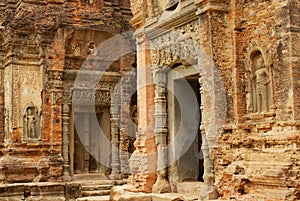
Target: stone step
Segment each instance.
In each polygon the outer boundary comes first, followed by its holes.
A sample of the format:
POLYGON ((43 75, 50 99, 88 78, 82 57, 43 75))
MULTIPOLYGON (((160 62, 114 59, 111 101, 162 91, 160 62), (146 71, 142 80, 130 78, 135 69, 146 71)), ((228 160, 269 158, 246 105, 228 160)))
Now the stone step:
POLYGON ((113 186, 114 185, 106 184, 102 184, 98 185, 83 185, 82 187, 82 191, 89 191, 104 190, 110 190, 113 186))
POLYGON ((84 197, 99 196, 110 195, 110 191, 112 190, 96 190, 94 191, 84 191, 82 192, 83 196, 84 197))
POLYGON ((76 201, 109 201, 110 197, 111 196, 93 196, 91 197, 87 197, 77 198, 76 201))
POLYGON ((198 195, 200 192, 204 184, 203 182, 198 182, 194 181, 196 182, 182 182, 177 184, 177 193, 182 194, 198 195))
POLYGON ((70 183, 77 183, 82 185, 80 186, 88 186, 103 185, 114 185, 115 183, 114 181, 110 180, 83 180, 79 181, 73 181, 70 183))
POLYGON ((107 177, 102 173, 87 173, 85 174, 74 174, 73 179, 74 180, 80 181, 85 180, 107 180, 107 177))

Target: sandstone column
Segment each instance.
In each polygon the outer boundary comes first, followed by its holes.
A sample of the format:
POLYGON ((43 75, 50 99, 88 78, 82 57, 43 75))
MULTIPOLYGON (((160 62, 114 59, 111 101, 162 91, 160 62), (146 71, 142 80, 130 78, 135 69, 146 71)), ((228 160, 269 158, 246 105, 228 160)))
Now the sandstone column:
MULTIPOLYGON (((214 186, 213 188, 214 181, 213 166, 212 161, 210 157, 210 149, 209 144, 205 130, 204 122, 203 120, 207 117, 205 111, 204 113, 204 108, 203 101, 201 101, 200 107, 201 115, 202 113, 202 118, 200 126, 200 130, 202 138, 202 143, 201 148, 203 155, 204 163, 203 161, 204 175, 203 174, 204 185, 202 189, 201 188, 200 197, 203 201, 204 200, 208 198, 213 198, 215 197, 214 192, 214 186)), ((202 87, 204 83, 203 80, 200 75, 199 81, 200 85, 200 97, 204 97, 203 91, 202 87)))
POLYGON ((168 156, 167 151, 168 147, 167 146, 167 137, 168 131, 166 123, 167 116, 166 105, 166 73, 159 70, 156 70, 154 74, 155 88, 155 100, 154 98, 155 106, 155 126, 154 130, 157 148, 158 157, 157 160, 157 178, 156 182, 153 187, 153 192, 162 193, 171 191, 170 185, 167 179, 168 156))
POLYGON ((111 155, 112 153, 111 166, 112 170, 111 174, 109 178, 112 179, 120 179, 120 168, 119 149, 119 132, 118 128, 119 116, 119 104, 112 100, 110 111, 111 116, 110 120, 111 132, 111 155))
POLYGON ((63 124, 63 160, 64 158, 63 167, 63 177, 64 181, 69 181, 71 180, 70 173, 70 166, 69 161, 70 163, 69 156, 69 144, 70 126, 70 106, 67 104, 63 104, 63 112, 62 116, 63 124))
POLYGON ((84 173, 89 173, 89 169, 90 155, 90 138, 89 117, 89 113, 83 113, 83 129, 84 139, 83 144, 86 150, 85 149, 83 155, 84 165, 84 173))

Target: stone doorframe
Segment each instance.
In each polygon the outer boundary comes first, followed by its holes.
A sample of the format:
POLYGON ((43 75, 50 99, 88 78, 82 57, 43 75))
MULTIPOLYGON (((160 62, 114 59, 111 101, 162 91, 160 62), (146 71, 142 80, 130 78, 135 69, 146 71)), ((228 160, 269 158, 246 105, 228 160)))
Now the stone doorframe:
MULTIPOLYGON (((168 146, 167 141, 169 130, 168 132, 168 127, 161 123, 168 118, 166 113, 167 107, 167 97, 166 88, 168 77, 168 70, 171 68, 166 68, 152 67, 153 78, 155 85, 155 109, 154 113, 155 115, 155 127, 154 129, 157 147, 157 154, 158 152, 157 161, 157 178, 156 182, 153 187, 153 192, 166 192, 171 190, 171 188, 167 176, 167 168, 162 167, 168 167, 168 146)), ((212 162, 209 155, 209 147, 205 132, 203 120, 201 120, 199 129, 201 133, 202 138, 202 142, 201 149, 203 153, 204 161, 204 172, 203 179, 208 188, 213 186, 213 167, 212 162)), ((183 77, 193 75, 199 74, 199 80, 200 86, 199 90, 200 94, 200 97, 203 97, 203 91, 201 88, 202 84, 201 74, 191 67, 182 70, 183 77)), ((200 109, 200 113, 203 113, 203 102, 201 101, 200 109)))
MULTIPOLYGON (((199 93, 201 89, 201 86, 199 82, 199 78, 200 74, 192 65, 188 66, 177 64, 175 68, 171 68, 166 72, 168 89, 168 90, 172 92, 167 94, 167 104, 168 112, 167 110, 168 118, 168 139, 169 143, 171 142, 173 146, 169 146, 169 151, 174 154, 169 154, 170 160, 169 164, 170 168, 169 172, 170 172, 169 178, 172 188, 176 189, 176 185, 178 182, 182 182, 181 173, 177 163, 182 156, 178 157, 178 152, 184 155, 182 152, 188 151, 191 147, 193 142, 188 141, 188 143, 191 143, 189 147, 178 150, 178 143, 185 143, 180 140, 176 139, 177 133, 178 135, 177 124, 175 106, 175 96, 179 104, 180 110, 182 111, 180 100, 178 100, 176 93, 177 87, 176 89, 175 83, 182 79, 188 84, 189 80, 194 79, 199 83, 199 88, 197 88, 198 93, 200 97, 200 102, 198 102, 199 106, 199 121, 200 119, 199 126, 201 122, 201 114, 200 110, 202 102, 201 101, 201 97, 199 93)), ((195 135, 190 135, 193 137, 200 135, 200 127, 197 126, 199 132, 195 135)), ((181 118, 184 111, 180 113, 180 124, 182 124, 183 119, 181 118)), ((187 95, 191 95, 190 93, 191 91, 186 90, 187 95)), ((187 96, 186 98, 194 101, 196 100, 187 96)), ((201 141, 201 146, 203 149, 202 139, 201 141)), ((205 138, 205 134, 200 137, 205 138)), ((186 83, 181 83, 184 85, 186 83)), ((186 85, 182 87, 187 87, 186 85)), ((193 156, 190 157, 194 158, 193 156)), ((183 116, 186 117, 186 115, 183 116)))
POLYGON ((157 179, 151 191, 160 193, 167 192, 171 190, 170 184, 167 177, 167 168, 161 168, 164 167, 168 167, 168 145, 167 147, 168 128, 160 123, 164 119, 168 118, 164 111, 166 110, 167 99, 166 94, 167 74, 166 74, 170 67, 177 63, 188 66, 194 66, 194 70, 193 74, 199 74, 199 79, 200 87, 199 91, 201 99, 206 101, 201 101, 200 111, 203 115, 200 124, 200 132, 202 136, 202 144, 201 148, 204 159, 204 173, 203 178, 205 186, 203 197, 206 197, 209 192, 213 191, 213 187, 214 179, 212 162, 210 158, 210 146, 216 144, 216 138, 207 136, 205 126, 210 115, 206 115, 210 111, 204 111, 204 102, 207 102, 207 98, 208 94, 203 94, 203 86, 207 84, 208 80, 202 78, 203 74, 209 77, 211 68, 211 61, 203 61, 203 55, 199 48, 199 31, 200 23, 197 16, 195 15, 184 24, 179 26, 174 23, 174 31, 178 33, 173 34, 171 31, 167 31, 163 29, 154 29, 149 28, 149 32, 144 33, 150 41, 150 46, 151 70, 155 87, 155 96, 154 100, 155 104, 155 124, 154 131, 157 148, 157 179), (204 73, 201 69, 204 68, 204 73))
POLYGON ((104 107, 109 107, 110 111, 110 122, 111 148, 111 172, 110 179, 116 179, 120 178, 120 162, 118 149, 119 147, 119 132, 118 128, 120 104, 120 93, 119 88, 115 89, 116 84, 120 78, 120 74, 116 73, 104 73, 101 80, 98 84, 96 94, 94 90, 89 90, 86 88, 73 88, 74 82, 77 72, 72 70, 70 70, 65 73, 63 98, 62 102, 63 114, 62 113, 63 118, 62 122, 63 128, 63 165, 63 177, 64 181, 70 181, 74 173, 74 166, 73 161, 70 156, 71 154, 71 135, 74 135, 74 130, 72 122, 72 117, 74 112, 72 108, 73 101, 78 101, 82 103, 86 102, 87 103, 91 102, 90 97, 94 97, 96 99, 93 105, 89 105, 83 106, 91 108, 91 111, 95 111, 95 106, 104 107))

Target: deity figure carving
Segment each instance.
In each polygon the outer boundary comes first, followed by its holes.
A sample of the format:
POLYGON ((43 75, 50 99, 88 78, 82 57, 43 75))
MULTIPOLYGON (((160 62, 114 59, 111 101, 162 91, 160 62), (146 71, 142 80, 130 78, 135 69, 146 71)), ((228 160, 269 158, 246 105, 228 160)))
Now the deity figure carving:
POLYGON ((90 43, 88 47, 88 54, 90 55, 94 55, 95 57, 96 53, 95 48, 96 48, 94 43, 90 43))
POLYGON ((271 79, 270 75, 269 70, 266 66, 262 55, 261 52, 258 51, 252 54, 252 59, 253 71, 252 76, 253 96, 253 103, 254 109, 253 111, 258 113, 269 112, 271 104, 271 79))
POLYGON ((39 139, 39 130, 40 124, 39 126, 40 118, 40 113, 36 107, 31 104, 26 107, 25 108, 23 114, 23 138, 26 139, 39 139))
POLYGON ((81 49, 80 44, 72 44, 72 48, 74 56, 81 56, 81 49))

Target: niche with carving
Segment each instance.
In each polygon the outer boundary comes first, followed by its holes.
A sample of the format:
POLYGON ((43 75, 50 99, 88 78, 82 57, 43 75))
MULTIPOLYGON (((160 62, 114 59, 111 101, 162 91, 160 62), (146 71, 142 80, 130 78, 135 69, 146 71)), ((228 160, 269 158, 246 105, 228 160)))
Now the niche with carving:
POLYGON ((264 56, 260 50, 255 50, 251 52, 250 57, 250 69, 249 75, 250 73, 250 79, 248 82, 247 93, 246 97, 247 101, 247 108, 249 112, 260 113, 265 113, 270 112, 270 111, 272 104, 272 96, 271 81, 272 79, 270 71, 270 67, 266 64, 264 56))
POLYGON ((39 109, 31 103, 27 105, 26 105, 23 111, 23 116, 22 114, 23 120, 23 140, 39 140, 41 136, 40 133, 40 127, 41 113, 39 109))

